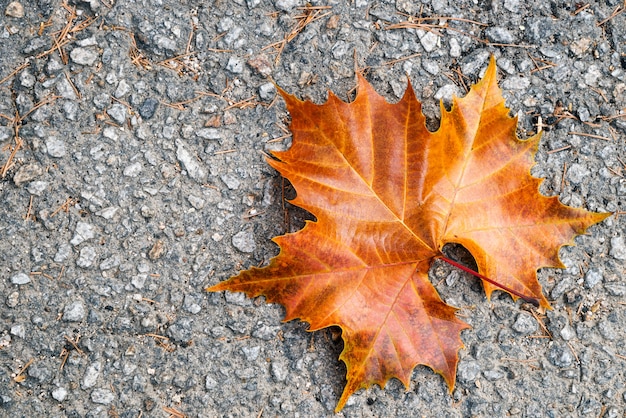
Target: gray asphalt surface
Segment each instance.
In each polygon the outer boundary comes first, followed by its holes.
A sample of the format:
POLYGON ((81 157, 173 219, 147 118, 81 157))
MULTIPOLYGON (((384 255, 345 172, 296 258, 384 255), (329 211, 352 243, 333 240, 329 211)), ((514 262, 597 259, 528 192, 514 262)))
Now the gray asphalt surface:
POLYGON ((338 416, 621 417, 626 413, 626 225, 624 216, 626 187, 626 4, 617 0, 591 2, 516 0, 326 1, 275 0, 194 1, 148 0, 129 2, 111 0, 0 2, 0 415, 16 417, 208 417, 331 416, 344 384, 345 368, 337 359, 343 343, 331 329, 307 334, 305 323, 281 323, 283 308, 235 294, 208 294, 202 289, 251 266, 263 265, 279 251, 270 238, 301 227, 308 214, 282 201, 294 193, 263 160, 263 153, 289 147, 288 116, 271 80, 299 97, 324 102, 328 88, 343 98, 353 97, 355 62, 378 91, 393 102, 403 95, 409 76, 432 129, 438 127, 439 99, 447 103, 479 78, 493 53, 508 106, 519 118, 519 136, 526 137, 542 126, 545 132, 532 173, 545 179, 541 191, 571 206, 617 213, 560 251, 566 270, 543 269, 538 276, 554 309, 543 315, 499 292, 488 302, 477 279, 442 263, 432 266, 431 277, 446 302, 461 308, 459 313, 473 328, 464 332, 456 388, 450 395, 442 378, 425 367, 416 367, 408 392, 399 381, 357 392, 338 416))

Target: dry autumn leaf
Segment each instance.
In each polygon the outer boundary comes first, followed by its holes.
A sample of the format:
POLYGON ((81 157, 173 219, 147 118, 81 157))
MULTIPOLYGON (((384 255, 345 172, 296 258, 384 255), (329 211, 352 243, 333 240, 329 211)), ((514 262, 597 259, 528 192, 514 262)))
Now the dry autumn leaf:
POLYGON ((509 117, 496 77, 496 66, 493 58, 482 80, 463 98, 454 100, 450 112, 441 107, 441 127, 430 133, 411 85, 397 104, 389 104, 359 75, 358 94, 354 102, 346 104, 331 93, 323 106, 301 100, 281 91, 292 119, 293 144, 288 151, 275 153, 267 162, 291 182, 298 194, 292 203, 311 212, 318 221, 308 222, 301 231, 274 238, 281 250, 266 268, 252 268, 206 290, 244 292, 250 297, 264 295, 267 301, 285 306, 285 322, 297 318, 309 323, 311 331, 335 325, 341 327, 344 348, 340 358, 347 366, 347 383, 336 408, 341 410, 351 393, 376 383, 383 388, 389 379, 396 376, 408 389, 411 372, 417 364, 424 364, 443 376, 451 391, 454 385, 461 331, 469 326, 455 316, 456 309, 444 303, 427 277, 434 259, 443 258, 442 249, 447 242, 461 244, 474 256, 480 274, 493 282, 482 281, 488 298, 498 288, 548 307, 535 272, 542 267, 564 267, 557 254, 562 245, 573 245, 573 238, 609 215, 563 206, 556 197, 545 197, 539 193, 540 180, 530 175, 540 135, 522 141, 516 137, 517 119, 509 117))

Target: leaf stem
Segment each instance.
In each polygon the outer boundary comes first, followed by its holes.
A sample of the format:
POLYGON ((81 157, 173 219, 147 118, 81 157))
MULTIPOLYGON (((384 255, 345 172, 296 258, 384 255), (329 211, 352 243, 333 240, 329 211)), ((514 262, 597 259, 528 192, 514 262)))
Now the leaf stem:
POLYGON ((479 278, 507 292, 520 298, 526 302, 532 304, 536 307, 540 306, 538 298, 531 297, 523 294, 491 279, 461 264, 442 255, 439 258, 453 266, 458 268, 479 278))

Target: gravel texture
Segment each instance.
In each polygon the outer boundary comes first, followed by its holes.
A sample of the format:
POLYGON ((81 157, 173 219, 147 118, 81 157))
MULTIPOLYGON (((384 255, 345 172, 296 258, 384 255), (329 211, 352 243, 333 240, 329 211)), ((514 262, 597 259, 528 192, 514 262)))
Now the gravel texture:
MULTIPOLYGON (((624 211, 626 193, 626 13, 622 1, 452 0, 309 1, 324 8, 304 10, 305 0, 172 1, 154 0, 23 1, 0 1, 0 157, 0 416, 36 417, 167 417, 331 416, 344 384, 345 368, 337 359, 342 343, 331 329, 310 334, 302 322, 281 323, 283 308, 235 294, 205 294, 204 288, 251 266, 263 265, 279 251, 269 238, 301 227, 308 215, 281 201, 294 193, 263 160, 263 153, 288 148, 286 111, 271 81, 302 98, 323 102, 330 88, 342 98, 352 97, 356 66, 367 69, 366 78, 391 101, 399 100, 410 77, 432 129, 437 127, 439 99, 447 103, 481 75, 492 53, 497 57, 501 83, 509 107, 518 115, 521 138, 542 127, 545 132, 532 173, 543 178, 542 193, 559 196, 564 203, 594 211, 624 211), (437 27, 394 28, 408 16, 463 18, 420 21, 437 27), (291 39, 288 35, 307 13, 316 18, 291 39)), ((425 367, 416 367, 408 392, 397 380, 353 395, 339 417, 418 416, 622 417, 626 412, 626 230, 624 216, 611 217, 560 251, 567 270, 543 269, 538 276, 555 309, 543 315, 499 292, 489 302, 476 279, 439 263, 431 268, 432 282, 473 328, 463 333, 457 384, 451 395, 441 378, 425 367)))

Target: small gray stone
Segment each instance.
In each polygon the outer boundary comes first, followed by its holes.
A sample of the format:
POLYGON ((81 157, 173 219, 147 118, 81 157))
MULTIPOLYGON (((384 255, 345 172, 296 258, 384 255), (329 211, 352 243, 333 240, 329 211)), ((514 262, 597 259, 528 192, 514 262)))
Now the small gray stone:
POLYGON ((492 42, 497 43, 507 44, 511 44, 515 41, 513 34, 507 29, 503 27, 497 26, 492 26, 486 29, 486 34, 487 38, 492 42))
POLYGON ((625 296, 626 294, 626 285, 624 285, 616 283, 609 283, 604 285, 604 287, 608 294, 612 296, 625 296))
POLYGON ((26 189, 31 195, 40 196, 44 193, 43 192, 47 189, 49 183, 46 181, 32 181, 26 187, 26 189))
POLYGON ((130 91, 130 87, 126 81, 125 80, 121 80, 118 85, 115 92, 114 93, 114 97, 119 98, 121 98, 126 95, 130 91))
POLYGON ((552 299, 557 299, 572 288, 573 284, 571 278, 567 277, 557 283, 552 289, 550 294, 552 299))
POLYGON ((276 326, 273 327, 262 324, 257 324, 258 328, 253 331, 252 336, 259 339, 267 341, 274 339, 280 328, 276 326))
POLYGON ((85 222, 79 221, 76 227, 74 236, 70 242, 72 245, 77 246, 86 241, 95 237, 95 230, 94 226, 90 224, 85 222))
POLYGON ((289 12, 297 6, 299 5, 299 0, 276 0, 274 4, 275 8, 282 11, 289 12))
POLYGON ((506 90, 526 90, 530 86, 531 82, 530 78, 528 77, 517 76, 513 76, 505 79, 502 83, 502 88, 506 90))
POLYGON ((156 42, 155 42, 158 47, 164 49, 164 50, 175 51, 178 49, 176 42, 176 41, 165 36, 161 35, 156 35, 154 38, 156 42))
POLYGON ((197 136, 203 139, 212 140, 217 140, 221 139, 221 134, 219 129, 213 128, 203 128, 201 129, 200 129, 195 132, 197 136))
POLYGON ((534 318, 530 315, 525 313, 520 313, 512 327, 515 331, 523 335, 529 335, 537 331, 538 325, 534 318))
POLYGON ((117 124, 122 125, 125 123, 127 115, 127 107, 119 103, 114 103, 106 112, 117 124))
POLYGON ((26 328, 21 324, 15 324, 17 325, 12 325, 10 329, 10 334, 18 337, 22 339, 26 338, 26 328))
POLYGON ((63 243, 59 245, 59 246, 53 260, 54 260, 55 263, 63 263, 71 254, 72 248, 70 244, 68 243, 63 243))
POLYGON ((30 276, 24 273, 17 273, 11 277, 11 283, 19 285, 22 285, 27 284, 31 282, 31 280, 30 276))
POLYGON ((108 220, 112 219, 119 210, 120 208, 118 207, 112 206, 100 210, 95 213, 96 215, 108 220))
POLYGON ((483 372, 483 374, 487 380, 492 381, 496 381, 501 379, 506 376, 505 375, 505 374, 502 370, 498 369, 492 369, 494 370, 490 370, 483 372))
POLYGON ((288 375, 288 369, 284 363, 277 361, 273 361, 271 364, 270 369, 272 377, 275 382, 284 382, 288 375))
POLYGON ((626 244, 625 240, 623 236, 612 237, 610 242, 611 244, 611 248, 609 254, 611 256, 618 260, 626 260, 626 244))
POLYGON ((617 333, 615 329, 615 327, 612 322, 605 320, 604 320, 598 323, 598 329, 601 335, 606 339, 612 341, 617 339, 617 333))
POLYGON ((66 398, 68 393, 67 389, 66 389, 62 387, 58 387, 53 390, 52 390, 51 394, 54 399, 59 402, 63 402, 66 398))
POLYGON ((129 177, 137 177, 142 170, 143 169, 143 165, 138 161, 131 164, 124 168, 123 173, 124 176, 129 177))
POLYGON ((222 180, 230 190, 236 190, 240 187, 240 182, 237 176, 231 173, 227 173, 220 176, 222 180))
POLYGON ((147 98, 142 104, 139 108, 139 113, 143 119, 148 119, 152 118, 155 113, 157 109, 159 104, 158 100, 151 98, 147 98))
POLYGON ((109 270, 113 268, 118 267, 120 264, 120 258, 118 255, 114 255, 110 257, 109 257, 102 261, 99 267, 101 271, 109 270))
POLYGON ((519 6, 520 0, 504 0, 504 8, 510 12, 515 13, 519 12, 519 6))
POLYGON ((576 337, 576 332, 572 326, 569 323, 564 326, 560 332, 561 337, 566 341, 569 341, 576 337))
POLYGON ((207 374, 205 381, 205 388, 208 390, 212 390, 217 388, 218 386, 218 381, 212 377, 208 375, 207 374))
POLYGON ((450 50, 450 56, 456 58, 460 57, 462 52, 461 46, 456 38, 451 38, 449 42, 450 50))
POLYGON ((56 86, 57 93, 62 97, 68 100, 77 100, 77 96, 74 89, 70 83, 67 78, 63 77, 57 81, 56 86))
POLYGON ((192 328, 193 322, 190 318, 183 317, 176 320, 173 324, 169 326, 166 333, 169 337, 176 341, 181 342, 185 342, 190 341, 193 337, 193 332, 192 328))
POLYGON ((570 366, 573 362, 574 358, 570 350, 567 346, 554 343, 547 356, 549 361, 554 365, 561 368, 565 368, 570 366))
POLYGON ((201 166, 196 158, 180 143, 177 148, 177 158, 182 165, 183 165, 189 176, 189 177, 199 183, 206 183, 207 171, 201 166))
POLYGON ((83 320, 85 316, 86 312, 85 307, 82 301, 75 301, 65 306, 62 319, 67 322, 78 322, 83 320))
POLYGON ((115 394, 111 390, 98 388, 91 392, 91 399, 94 403, 106 405, 110 404, 115 398, 115 394))
POLYGON ((585 276, 585 286, 587 289, 591 289, 594 287, 603 280, 603 275, 600 269, 594 267, 588 270, 585 276))
POLYGON ((420 42, 422 46, 426 52, 431 52, 436 49, 439 45, 440 40, 439 36, 435 33, 431 31, 417 30, 418 35, 420 42))
POLYGON ((262 100, 268 101, 272 100, 275 96, 276 94, 276 90, 274 84, 270 82, 263 84, 259 87, 259 95, 262 100))
POLYGON ((15 185, 19 187, 25 183, 29 182, 44 174, 41 166, 37 164, 25 164, 17 170, 13 178, 15 185))
POLYGON ((190 294, 186 294, 184 298, 183 303, 183 309, 187 312, 191 313, 192 314, 196 314, 200 312, 201 311, 201 307, 198 302, 199 302, 199 299, 190 294))
POLYGON ((82 379, 81 385, 82 389, 88 389, 94 387, 100 374, 102 367, 101 361, 95 361, 88 366, 83 376, 83 381, 82 379))
POLYGON ((87 268, 91 267, 94 263, 97 255, 95 248, 90 246, 84 246, 80 251, 79 256, 76 262, 77 266, 83 268, 87 268))
POLYGON ((99 55, 95 49, 88 47, 78 47, 73 49, 70 53, 70 57, 74 63, 81 65, 90 66, 94 64, 98 58, 99 55))
POLYGON ((43 365, 45 364, 41 363, 35 362, 32 366, 28 368, 28 376, 36 379, 40 383, 46 383, 50 382, 52 378, 52 371, 43 365))
POLYGON ((60 158, 66 155, 66 147, 64 141, 61 140, 55 137, 49 137, 46 141, 47 152, 51 157, 60 158))
POLYGON ((569 181, 575 184, 579 184, 585 180, 589 176, 590 172, 585 166, 580 164, 575 163, 571 165, 571 166, 567 172, 567 177, 569 181))
POLYGON ((11 128, 3 126, 0 126, 0 142, 4 141, 12 137, 13 135, 13 131, 11 128))
POLYGON ((225 68, 229 71, 235 74, 241 74, 243 71, 244 65, 244 61, 238 57, 232 56, 231 55, 225 68))
POLYGON ((478 376, 480 372, 480 365, 478 362, 469 360, 471 361, 461 361, 458 367, 457 375, 460 381, 465 383, 474 382, 478 376))
POLYGON ((459 87, 453 84, 447 84, 442 87, 435 93, 434 98, 438 100, 443 100, 443 102, 447 104, 451 104, 454 96, 458 97, 459 93, 459 87))
POLYGON ((205 200, 199 197, 192 195, 188 195, 187 199, 192 206, 193 207, 198 210, 204 208, 205 204, 205 200))
POLYGON ((252 346, 254 347, 243 346, 242 348, 241 346, 241 351, 244 355, 247 361, 251 362, 256 360, 258 357, 260 353, 260 346, 252 346))
POLYGON ((244 230, 239 232, 232 237, 232 243, 235 248, 242 252, 247 253, 252 253, 256 248, 256 246, 254 238, 254 234, 252 230, 244 230))

